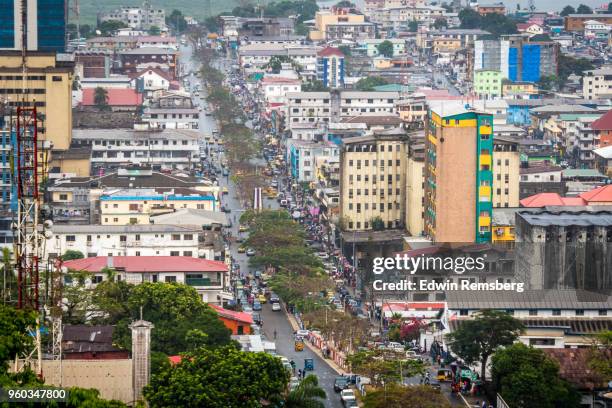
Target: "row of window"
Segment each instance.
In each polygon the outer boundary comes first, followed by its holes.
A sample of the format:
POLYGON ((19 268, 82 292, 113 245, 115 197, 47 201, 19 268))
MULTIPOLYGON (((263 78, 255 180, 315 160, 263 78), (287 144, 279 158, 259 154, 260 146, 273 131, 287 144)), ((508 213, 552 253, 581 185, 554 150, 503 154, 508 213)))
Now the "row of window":
MULTIPOLYGON (((143 144, 142 142, 136 142, 132 143, 132 141, 128 140, 114 140, 106 141, 96 140, 92 143, 95 145, 110 146, 142 146, 143 144)), ((149 141, 144 141, 144 146, 153 145, 160 145, 158 144, 166 145, 170 145, 169 140, 161 140, 161 144, 159 140, 147 140, 149 141)), ((186 140, 182 140, 180 145, 188 145, 190 141, 186 140)), ((177 145, 179 141, 175 140, 172 140, 172 145, 177 145)), ((195 142, 192 143, 195 144, 195 142)))
MULTIPOLYGON (((353 229, 355 225, 356 230, 357 229, 361 229, 361 227, 362 223, 358 221, 359 222, 353 223, 352 221, 348 223, 348 229, 353 229)), ((388 221, 387 224, 387 228, 392 229, 390 228, 395 228, 400 226, 400 222, 398 221, 388 221)), ((363 225, 364 225, 364 229, 368 229, 370 227, 370 223, 368 222, 364 222, 363 225)))
MULTIPOLYGON (((362 194, 362 190, 360 189, 349 189, 349 198, 353 198, 353 191, 355 191, 356 195, 359 196, 362 194)), ((369 189, 365 188, 367 189, 363 189, 363 193, 364 197, 369 195, 369 189)), ((400 195, 401 193, 401 189, 396 187, 395 191, 395 195, 400 195)), ((372 192, 372 196, 376 196, 377 194, 377 189, 373 187, 372 192)), ((385 189, 381 187, 380 192, 381 197, 384 197, 385 189)), ((388 188, 388 194, 389 196, 393 195, 393 190, 392 188, 388 188)))
MULTIPOLYGON (((461 317, 470 315, 467 309, 460 309, 459 313, 461 317)), ((538 309, 530 309, 528 312, 530 316, 538 316, 538 309)), ((552 309, 552 316, 561 316, 561 309, 552 309)), ((586 310, 578 309, 575 312, 575 316, 584 316, 586 310)), ((599 316, 607 316, 608 314, 606 309, 601 309, 597 311, 599 316)), ((504 311, 513 316, 516 311, 512 309, 508 309, 504 311)))
MULTIPOLYGON (((350 211, 354 209, 352 208, 355 208, 357 213, 361 213, 362 208, 361 203, 357 203, 354 205, 353 203, 349 203, 348 207, 350 211)), ((395 203, 395 208, 396 210, 400 210, 400 205, 399 201, 394 203, 387 203, 387 209, 392 211, 395 203)), ((364 203, 363 207, 364 211, 370 210, 369 209, 369 203, 364 203)), ((384 203, 381 203, 379 207, 380 212, 384 212, 384 203)), ((376 210, 377 206, 377 204, 376 203, 372 203, 372 210, 376 210)))
MULTIPOLYGON (((357 169, 361 169, 361 160, 357 160, 355 161, 351 159, 350 161, 349 159, 349 167, 353 167, 355 163, 357 169)), ((394 162, 392 159, 388 159, 386 164, 390 167, 394 166, 394 162)), ((384 168, 385 164, 385 161, 381 159, 378 163, 379 163, 381 168, 384 168)), ((395 160, 395 165, 397 166, 401 166, 401 162, 400 158, 395 160)), ((368 167, 369 166, 369 162, 368 160, 364 160, 364 167, 368 167)), ((376 166, 377 164, 377 160, 372 160, 372 166, 376 166)))
MULTIPOLYGON (((388 183, 392 183, 393 179, 393 175, 388 173, 387 178, 388 183)), ((395 179, 397 182, 401 181, 401 174, 395 174, 395 179)), ((349 174, 349 184, 352 184, 354 179, 353 174, 349 174)), ((363 177, 364 182, 369 182, 369 175, 365 174, 363 177)), ((357 174, 359 175, 356 175, 356 181, 359 182, 363 179, 362 178, 361 174, 357 174)), ((374 175, 373 174, 372 181, 375 185, 376 183, 376 176, 374 175)), ((384 181, 384 175, 381 174, 379 178, 380 178, 380 181, 384 181)))

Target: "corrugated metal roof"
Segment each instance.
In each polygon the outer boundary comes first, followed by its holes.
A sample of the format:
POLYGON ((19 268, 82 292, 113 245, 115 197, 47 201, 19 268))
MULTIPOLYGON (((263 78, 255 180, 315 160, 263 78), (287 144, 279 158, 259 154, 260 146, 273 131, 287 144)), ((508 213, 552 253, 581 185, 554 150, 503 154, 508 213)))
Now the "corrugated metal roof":
MULTIPOLYGON (((114 268, 120 268, 126 272, 131 273, 183 272, 227 272, 227 266, 224 262, 183 256, 116 256, 112 258, 112 264, 114 268)), ((93 273, 97 273, 108 266, 107 256, 100 256, 67 261, 62 264, 66 268, 78 271, 85 271, 93 273)))
POLYGON ((447 307, 452 310, 461 309, 515 309, 557 309, 588 310, 612 309, 612 296, 604 294, 579 290, 527 290, 521 293, 514 291, 446 291, 447 307))
POLYGON ((548 207, 543 210, 520 210, 517 214, 529 224, 535 226, 612 226, 612 206, 595 206, 595 208, 602 207, 594 210, 592 206, 587 209, 584 207, 559 207, 559 210, 548 207))

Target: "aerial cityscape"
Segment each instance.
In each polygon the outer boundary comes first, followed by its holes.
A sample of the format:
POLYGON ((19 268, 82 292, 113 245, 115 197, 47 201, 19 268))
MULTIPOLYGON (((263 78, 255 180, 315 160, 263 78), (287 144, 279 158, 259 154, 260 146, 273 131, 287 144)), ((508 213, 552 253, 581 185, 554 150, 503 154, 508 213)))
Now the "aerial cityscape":
POLYGON ((0 406, 118 408, 126 407, 281 408, 612 408, 612 3, 477 0, 303 0, 214 2, 210 0, 0 0, 0 280, 0 406))

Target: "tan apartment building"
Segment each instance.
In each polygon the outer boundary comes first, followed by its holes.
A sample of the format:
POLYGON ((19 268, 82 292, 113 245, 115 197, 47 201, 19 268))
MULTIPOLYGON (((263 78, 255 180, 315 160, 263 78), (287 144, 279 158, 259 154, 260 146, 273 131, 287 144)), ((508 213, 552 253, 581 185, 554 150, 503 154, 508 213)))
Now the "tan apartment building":
POLYGON ((430 106, 429 119, 426 124, 425 153, 425 235, 436 242, 491 242, 491 235, 493 171, 492 167, 493 153, 493 115, 467 107, 463 104, 444 101, 430 106))
POLYGON ((414 123, 418 127, 423 127, 427 116, 427 103, 424 94, 412 94, 412 95, 406 99, 402 99, 396 102, 396 109, 402 121, 409 124, 414 123))
POLYGON ((612 97, 612 66, 605 66, 598 69, 586 71, 584 71, 583 82, 583 98, 591 100, 601 98, 608 98, 612 97))
POLYGON ((13 108, 20 106, 36 106, 39 122, 38 133, 39 139, 51 142, 53 150, 65 150, 69 148, 72 136, 72 82, 73 62, 63 61, 58 61, 55 53, 29 51, 26 56, 27 72, 24 79, 21 51, 1 51, 0 56, 0 98, 7 101, 8 107, 13 108))
POLYGON ((403 228, 405 220, 405 213, 406 157, 407 135, 401 130, 377 131, 373 135, 354 137, 345 140, 340 155, 340 217, 345 231, 356 231, 403 228))
POLYGON ((309 32, 309 36, 312 41, 322 41, 327 40, 328 26, 334 25, 341 25, 362 24, 366 23, 365 16, 360 14, 354 14, 349 12, 349 9, 341 8, 335 8, 335 7, 329 10, 321 10, 316 12, 315 17, 315 29, 309 32))
POLYGON ((494 157, 493 164, 493 208, 508 207, 519 207, 519 201, 520 163, 520 157, 518 149, 518 143, 510 138, 494 137, 493 144, 493 153, 494 157))
POLYGON ((405 223, 407 231, 413 236, 418 236, 423 234, 424 230, 424 205, 425 187, 424 183, 425 147, 423 137, 416 139, 411 139, 408 147, 408 151, 406 169, 406 219, 405 223))

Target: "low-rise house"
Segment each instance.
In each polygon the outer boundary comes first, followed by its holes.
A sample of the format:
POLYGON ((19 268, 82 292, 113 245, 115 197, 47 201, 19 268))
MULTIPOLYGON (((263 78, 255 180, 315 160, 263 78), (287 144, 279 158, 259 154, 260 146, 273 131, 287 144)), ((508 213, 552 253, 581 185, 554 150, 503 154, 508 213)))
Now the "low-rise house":
POLYGON ((557 166, 535 166, 531 167, 521 167, 520 171, 519 198, 521 199, 540 193, 554 192, 560 194, 566 194, 566 188, 565 183, 562 179, 562 168, 557 166))
POLYGON ((229 278, 228 267, 224 262, 183 256, 120 256, 116 257, 104 256, 100 256, 62 262, 65 285, 71 285, 73 281, 68 271, 87 272, 91 275, 87 280, 87 284, 92 287, 108 279, 106 270, 110 269, 116 272, 115 278, 133 284, 148 282, 182 283, 194 287, 204 302, 220 305, 234 298, 229 291, 229 278))
POLYGON ((131 74, 130 78, 135 81, 137 89, 148 94, 153 92, 162 90, 166 91, 170 88, 171 78, 169 74, 158 68, 147 68, 131 74))
POLYGON ((210 304, 210 306, 217 312, 219 318, 228 329, 232 331, 232 335, 250 335, 253 331, 251 327, 254 323, 252 315, 249 313, 236 311, 225 309, 219 306, 210 304))
POLYGON ((599 170, 603 174, 612 179, 612 145, 608 145, 608 146, 593 150, 595 157, 595 168, 599 170))
MULTIPOLYGON (((125 111, 136 112, 143 102, 143 94, 132 88, 103 88, 106 92, 107 99, 106 104, 113 111, 118 112, 125 111)), ((95 98, 96 88, 86 88, 82 90, 82 99, 79 106, 88 107, 100 107, 102 106, 97 104, 95 98)))

